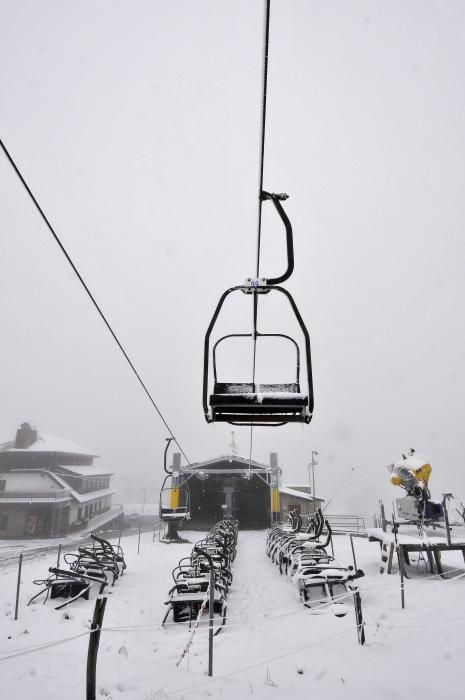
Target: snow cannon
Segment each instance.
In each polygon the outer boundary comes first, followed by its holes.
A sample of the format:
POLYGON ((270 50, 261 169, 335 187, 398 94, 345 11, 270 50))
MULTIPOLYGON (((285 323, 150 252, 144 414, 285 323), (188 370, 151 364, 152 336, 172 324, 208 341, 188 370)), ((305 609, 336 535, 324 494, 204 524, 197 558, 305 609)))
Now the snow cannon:
POLYGON ((428 485, 432 470, 431 466, 425 457, 412 448, 402 455, 398 462, 388 465, 387 469, 391 475, 391 483, 404 489, 408 494, 404 497, 395 500, 399 517, 414 522, 435 521, 444 519, 444 513, 442 504, 431 501, 431 497, 428 485))

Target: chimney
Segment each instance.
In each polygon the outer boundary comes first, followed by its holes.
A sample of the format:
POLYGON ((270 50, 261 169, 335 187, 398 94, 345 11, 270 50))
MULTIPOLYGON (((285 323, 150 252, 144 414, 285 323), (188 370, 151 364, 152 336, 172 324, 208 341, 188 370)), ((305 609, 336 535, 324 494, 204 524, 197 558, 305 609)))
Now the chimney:
POLYGON ((37 429, 33 427, 28 423, 24 423, 19 426, 16 433, 16 437, 14 445, 14 448, 19 449, 26 449, 30 447, 37 439, 38 435, 37 429))
POLYGON ((270 464, 271 468, 277 468, 278 466, 278 453, 273 452, 271 453, 270 454, 270 464))
POLYGON ((181 453, 173 453, 173 470, 175 471, 179 471, 181 466, 181 453))

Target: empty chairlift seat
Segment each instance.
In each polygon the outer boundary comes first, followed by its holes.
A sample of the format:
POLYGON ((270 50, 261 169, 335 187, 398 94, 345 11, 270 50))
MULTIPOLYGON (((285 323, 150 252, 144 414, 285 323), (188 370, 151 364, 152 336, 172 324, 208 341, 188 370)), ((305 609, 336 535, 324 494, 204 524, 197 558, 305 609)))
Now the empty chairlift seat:
POLYGON ((237 383, 227 382, 228 383, 214 382, 214 392, 210 396, 210 404, 213 421, 241 423, 249 424, 253 421, 263 423, 270 422, 275 423, 286 422, 302 422, 306 420, 308 401, 308 396, 301 393, 299 384, 295 382, 291 383, 269 384, 237 383))

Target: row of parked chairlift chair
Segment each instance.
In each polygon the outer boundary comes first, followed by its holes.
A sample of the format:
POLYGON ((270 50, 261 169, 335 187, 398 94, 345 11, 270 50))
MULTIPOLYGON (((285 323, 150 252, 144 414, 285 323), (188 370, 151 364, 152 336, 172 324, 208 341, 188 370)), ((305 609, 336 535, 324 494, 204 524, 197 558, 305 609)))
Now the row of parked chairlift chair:
POLYGON ((301 601, 305 607, 317 610, 323 603, 337 617, 344 617, 350 609, 343 601, 352 590, 351 583, 365 574, 361 569, 354 570, 353 566, 343 566, 337 563, 333 555, 327 551, 332 542, 332 533, 330 525, 319 509, 309 520, 307 527, 303 530, 303 521, 300 515, 294 511, 289 514, 289 525, 276 524, 269 532, 267 537, 266 552, 272 562, 277 565, 281 574, 289 577, 295 584, 301 601))
POLYGON ((34 580, 34 584, 41 586, 41 590, 29 600, 28 605, 44 595, 43 604, 49 599, 65 598, 65 601, 54 608, 58 610, 67 606, 80 598, 89 599, 90 593, 93 588, 97 588, 99 595, 103 593, 105 588, 109 585, 113 586, 117 580, 124 572, 127 567, 121 546, 112 544, 107 540, 92 533, 91 538, 92 546, 79 546, 76 552, 68 552, 63 555, 64 562, 68 565, 68 569, 56 567, 49 567, 50 577, 34 580))
POLYGON ((210 574, 212 566, 214 573, 214 603, 213 612, 221 617, 221 624, 214 634, 219 634, 226 621, 227 608, 226 600, 233 577, 231 566, 235 558, 238 533, 238 522, 231 519, 225 519, 215 524, 206 536, 195 544, 190 556, 182 558, 172 572, 172 576, 174 584, 169 591, 166 603, 168 608, 161 625, 164 626, 171 612, 175 623, 182 622, 192 624, 197 618, 202 607, 207 611, 209 605, 208 596, 210 581, 210 574))

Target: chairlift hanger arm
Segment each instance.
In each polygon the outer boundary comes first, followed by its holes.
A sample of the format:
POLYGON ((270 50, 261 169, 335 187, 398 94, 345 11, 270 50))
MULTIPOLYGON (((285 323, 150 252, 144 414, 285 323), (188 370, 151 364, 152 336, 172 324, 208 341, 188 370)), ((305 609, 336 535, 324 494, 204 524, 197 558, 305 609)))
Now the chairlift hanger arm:
POLYGON ((167 454, 171 441, 172 443, 173 437, 168 437, 170 438, 166 438, 166 445, 164 453, 164 470, 166 474, 171 475, 173 471, 168 470, 167 465, 167 454))
POLYGON ((267 279, 267 285, 275 285, 280 284, 288 279, 292 275, 294 268, 294 259, 293 236, 292 225, 281 203, 288 198, 288 194, 276 194, 263 191, 261 191, 261 201, 271 200, 273 203, 284 225, 286 233, 287 267, 286 271, 281 275, 277 277, 267 279))

